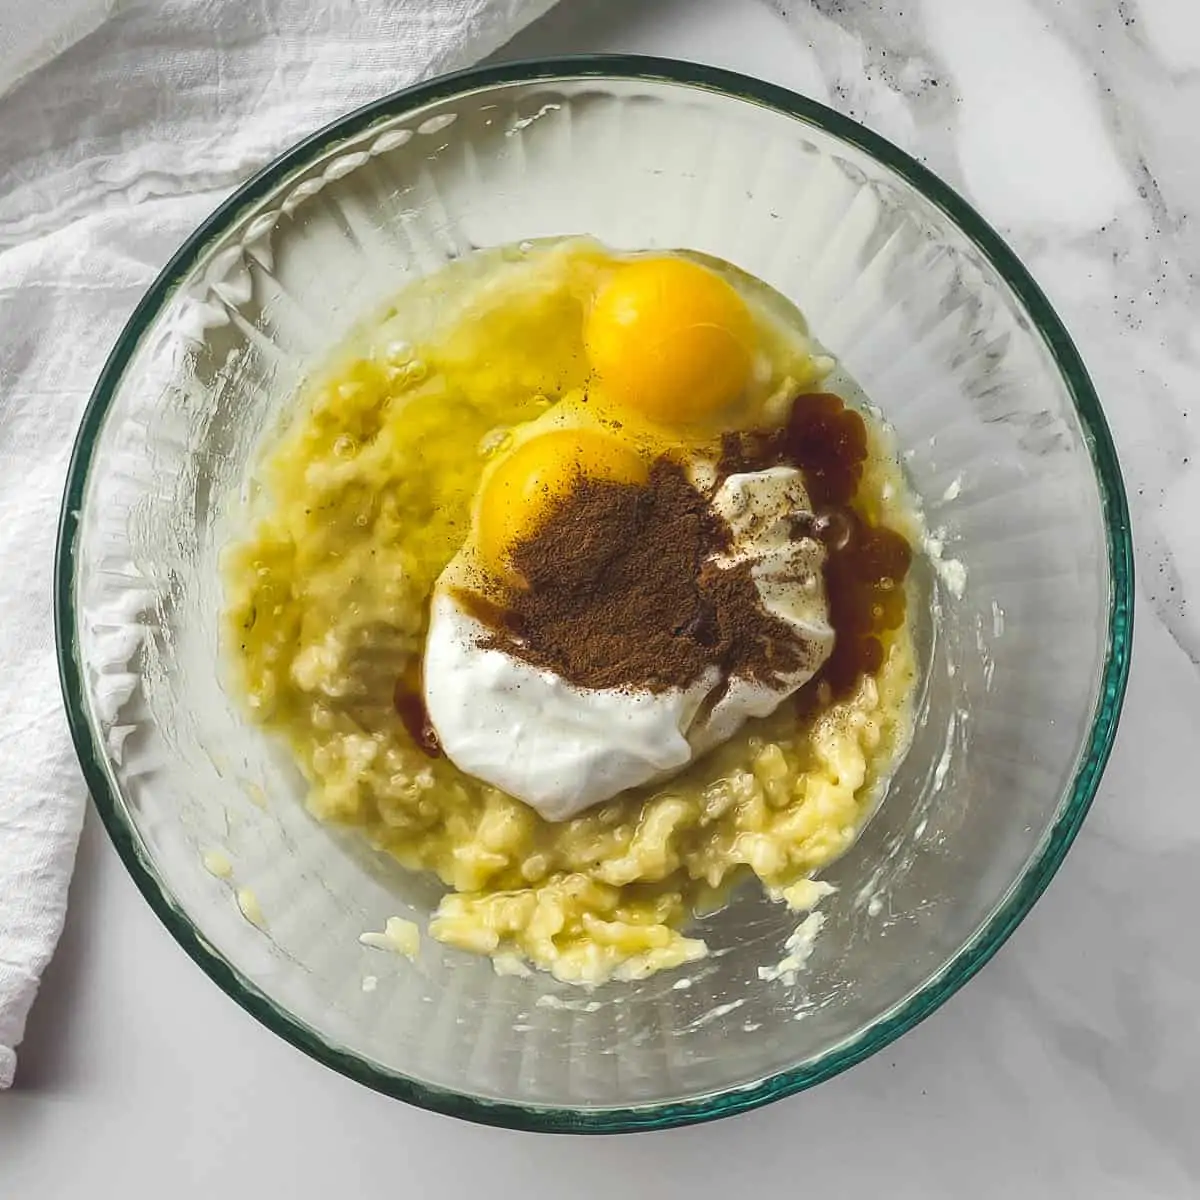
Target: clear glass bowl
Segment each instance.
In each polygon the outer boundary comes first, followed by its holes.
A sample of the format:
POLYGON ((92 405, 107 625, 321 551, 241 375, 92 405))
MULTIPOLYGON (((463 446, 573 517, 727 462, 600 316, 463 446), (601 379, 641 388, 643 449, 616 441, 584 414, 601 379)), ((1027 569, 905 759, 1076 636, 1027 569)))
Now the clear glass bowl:
POLYGON ((654 60, 605 58, 504 66, 437 80, 361 109, 298 145, 224 203, 175 256, 141 303, 100 377, 79 435, 63 508, 56 597, 61 673, 74 739, 100 813, 133 877, 177 940, 221 987, 273 1030, 327 1064, 384 1092, 463 1117, 542 1130, 626 1130, 666 1126, 740 1111, 819 1082, 887 1044, 952 994, 995 952, 1047 884, 1086 814, 1113 737, 1129 664, 1132 576, 1128 518, 1116 457, 1097 399, 1064 327, 1011 251, 961 199, 905 154, 844 117, 787 91, 713 69, 654 60), (396 914, 424 921, 440 891, 305 813, 302 784, 286 753, 243 719, 218 670, 219 554, 258 440, 280 419, 306 369, 404 283, 473 248, 579 231, 623 248, 690 247, 732 261, 776 287, 804 310, 816 335, 893 423, 942 562, 925 561, 930 611, 922 633, 929 663, 915 741, 882 806, 855 847, 824 876, 837 886, 812 956, 794 983, 759 978, 758 967, 777 961, 797 919, 748 891, 703 927, 714 956, 679 974, 576 992, 543 975, 499 978, 489 963, 425 940, 415 964, 360 946, 358 936, 396 914), (219 846, 234 868, 231 882, 206 871, 204 855, 219 846), (251 889, 265 920, 259 929, 238 910, 237 889, 251 889))

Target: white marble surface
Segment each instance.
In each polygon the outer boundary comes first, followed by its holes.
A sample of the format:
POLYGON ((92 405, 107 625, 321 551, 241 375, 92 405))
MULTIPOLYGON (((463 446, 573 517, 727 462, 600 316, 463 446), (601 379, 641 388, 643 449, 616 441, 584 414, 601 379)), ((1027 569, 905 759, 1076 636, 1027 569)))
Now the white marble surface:
POLYGON ((1091 369, 1115 432, 1133 507, 1139 573, 1133 672, 1120 736, 1092 815, 1049 892, 995 961, 960 995, 889 1050, 813 1092, 716 1126, 624 1139, 537 1138, 462 1125, 390 1102, 321 1068, 264 1031, 195 970, 143 903, 93 820, 86 829, 65 938, 31 1022, 17 1090, 0 1098, 0 1197, 321 1196, 678 1197, 808 1193, 824 1196, 1182 1198, 1200 1195, 1200 944, 1193 909, 1200 874, 1200 446, 1200 132, 1200 2, 1184 0, 780 0, 772 7, 757 0, 567 0, 509 49, 508 56, 599 50, 639 51, 707 61, 767 78, 827 102, 898 142, 962 190, 1006 235, 1057 304, 1091 369))

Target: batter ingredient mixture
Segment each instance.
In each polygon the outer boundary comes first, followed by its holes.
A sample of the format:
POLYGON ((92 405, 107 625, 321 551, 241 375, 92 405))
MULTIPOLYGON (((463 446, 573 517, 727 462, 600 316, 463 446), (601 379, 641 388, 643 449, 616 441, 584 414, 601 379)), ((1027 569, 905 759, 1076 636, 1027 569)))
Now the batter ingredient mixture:
POLYGON ((907 737, 914 671, 905 600, 909 556, 903 483, 877 429, 817 386, 829 362, 814 353, 797 316, 763 286, 722 264, 681 255, 618 257, 581 238, 474 256, 413 287, 311 387, 297 416, 265 455, 250 536, 227 552, 228 640, 252 712, 292 742, 317 816, 357 826, 409 868, 433 870, 450 888, 428 928, 434 939, 510 962, 516 954, 570 982, 639 976, 703 956, 704 943, 684 933, 689 916, 748 873, 797 909, 812 903, 810 875, 844 851, 857 834, 907 737))

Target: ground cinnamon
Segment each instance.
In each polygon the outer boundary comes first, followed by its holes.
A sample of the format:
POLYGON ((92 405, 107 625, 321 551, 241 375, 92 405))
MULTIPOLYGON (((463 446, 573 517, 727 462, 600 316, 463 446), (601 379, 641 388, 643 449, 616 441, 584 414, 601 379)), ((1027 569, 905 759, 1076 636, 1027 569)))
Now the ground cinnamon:
POLYGON ((710 562, 714 553, 729 548, 730 530, 678 464, 664 457, 653 466, 647 483, 639 485, 583 478, 530 539, 514 548, 511 561, 527 586, 511 589, 492 605, 475 600, 471 607, 493 630, 484 643, 587 688, 627 688, 657 692, 691 685, 709 668, 768 684, 799 667, 813 651, 790 626, 765 610, 747 564, 723 569, 710 562))

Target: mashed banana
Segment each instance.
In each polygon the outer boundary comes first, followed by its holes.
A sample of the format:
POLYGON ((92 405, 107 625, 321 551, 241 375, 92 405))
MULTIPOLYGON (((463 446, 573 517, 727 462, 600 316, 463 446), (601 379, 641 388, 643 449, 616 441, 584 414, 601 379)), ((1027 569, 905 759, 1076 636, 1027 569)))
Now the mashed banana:
MULTIPOLYGON (((565 823, 550 824, 525 805, 422 752, 407 732, 392 703, 396 681, 419 670, 431 585, 466 536, 471 502, 486 460, 517 426, 584 382, 581 299, 603 256, 591 242, 565 242, 460 265, 408 290, 390 314, 311 387, 301 411, 264 458, 250 536, 226 552, 227 642, 251 711, 265 726, 286 736, 310 785, 309 807, 320 818, 357 827, 407 868, 433 870, 450 889, 428 926, 437 941, 510 961, 515 954, 569 982, 639 977, 704 956, 704 943, 682 932, 694 910, 711 905, 747 872, 795 909, 809 908, 819 893, 807 878, 848 849, 877 799, 878 786, 907 742, 915 667, 907 627, 887 638, 883 666, 848 698, 801 720, 791 704, 756 722, 665 785, 632 791, 565 823)), ((876 435, 859 499, 864 510, 904 527, 899 473, 876 435)), ((771 346, 775 371, 791 390, 815 380, 820 370, 802 337, 771 346)))

